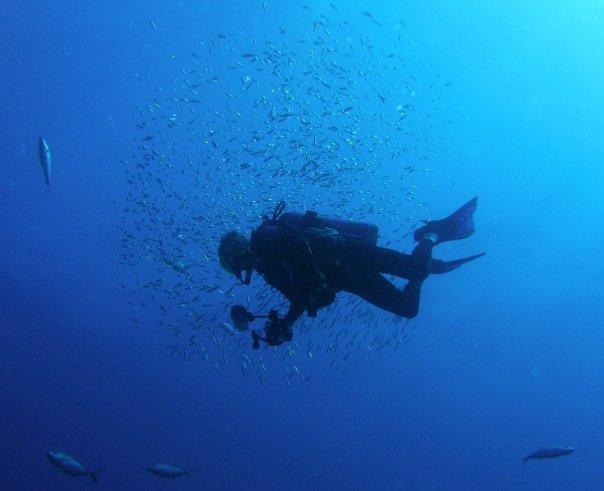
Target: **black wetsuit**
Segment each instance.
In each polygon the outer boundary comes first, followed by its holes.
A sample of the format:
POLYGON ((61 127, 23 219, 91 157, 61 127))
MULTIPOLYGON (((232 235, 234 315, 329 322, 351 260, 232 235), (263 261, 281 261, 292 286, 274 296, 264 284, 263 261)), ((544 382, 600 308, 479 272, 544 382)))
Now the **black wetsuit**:
POLYGON ((349 292, 382 309, 407 318, 415 317, 418 312, 422 284, 431 268, 433 241, 423 239, 410 255, 345 236, 330 229, 308 229, 303 232, 273 221, 265 223, 252 233, 251 248, 255 258, 254 268, 263 276, 267 283, 281 292, 290 301, 290 308, 283 321, 288 328, 306 311, 313 317, 318 309, 325 307, 335 301, 335 292, 344 291, 349 292), (382 275, 389 274, 409 280, 403 289, 398 288, 382 275))

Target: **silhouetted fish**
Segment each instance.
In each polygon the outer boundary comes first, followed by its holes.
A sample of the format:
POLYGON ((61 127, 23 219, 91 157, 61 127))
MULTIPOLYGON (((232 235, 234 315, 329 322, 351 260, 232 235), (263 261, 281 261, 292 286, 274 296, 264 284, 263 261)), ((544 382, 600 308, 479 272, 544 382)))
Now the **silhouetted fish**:
POLYGON ((523 466, 528 460, 535 459, 545 459, 558 457, 567 455, 575 451, 573 447, 559 446, 554 446, 552 447, 543 447, 536 451, 524 457, 523 462, 523 466))
POLYGON ((175 466, 167 464, 154 464, 148 468, 149 472, 159 476, 174 479, 186 475, 190 478, 191 473, 198 469, 196 468, 186 471, 185 471, 175 466))

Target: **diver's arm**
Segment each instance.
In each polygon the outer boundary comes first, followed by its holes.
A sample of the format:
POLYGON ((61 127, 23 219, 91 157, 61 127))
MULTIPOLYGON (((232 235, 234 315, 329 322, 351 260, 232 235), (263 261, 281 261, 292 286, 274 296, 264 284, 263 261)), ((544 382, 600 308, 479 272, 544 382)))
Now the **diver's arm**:
POLYGON ((295 299, 290 302, 289 310, 285 316, 281 321, 288 327, 297 321, 302 315, 306 309, 305 303, 300 299, 295 299))

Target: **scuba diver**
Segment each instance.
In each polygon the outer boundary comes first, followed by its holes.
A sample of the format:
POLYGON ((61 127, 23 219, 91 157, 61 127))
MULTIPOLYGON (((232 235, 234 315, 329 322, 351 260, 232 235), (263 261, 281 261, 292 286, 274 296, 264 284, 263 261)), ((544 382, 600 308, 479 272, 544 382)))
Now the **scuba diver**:
POLYGON ((249 285, 252 272, 257 271, 270 286, 278 290, 290 303, 288 313, 282 319, 274 309, 267 315, 253 315, 242 306, 236 305, 231 308, 231 319, 238 330, 247 330, 250 321, 260 317, 269 317, 262 331, 252 330, 253 348, 258 349, 261 341, 270 346, 278 346, 293 339, 292 325, 305 311, 309 317, 315 317, 318 311, 334 303, 337 292, 344 291, 360 297, 379 308, 403 317, 412 318, 418 314, 422 284, 429 274, 442 274, 453 270, 465 263, 481 257, 483 253, 451 261, 432 259, 433 246, 449 241, 465 239, 474 232, 473 215, 477 207, 477 198, 473 198, 445 219, 424 221, 424 225, 414 231, 414 240, 418 243, 410 255, 377 245, 378 230, 376 225, 322 216, 312 211, 301 213, 284 212, 285 202, 278 202, 272 217, 265 216, 260 226, 253 230, 249 238, 238 231, 227 232, 220 240, 218 255, 222 268, 234 275, 243 283, 249 285), (403 289, 399 289, 382 275, 387 274, 409 280, 403 289))

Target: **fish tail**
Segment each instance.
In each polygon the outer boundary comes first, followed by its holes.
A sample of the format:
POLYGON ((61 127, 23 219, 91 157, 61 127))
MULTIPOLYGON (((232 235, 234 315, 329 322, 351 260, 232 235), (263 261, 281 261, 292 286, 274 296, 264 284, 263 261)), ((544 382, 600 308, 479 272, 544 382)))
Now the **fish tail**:
POLYGON ((95 483, 99 483, 98 482, 97 474, 98 474, 104 470, 102 469, 98 469, 98 470, 90 472, 89 474, 92 479, 95 483))
POLYGON ((196 468, 193 468, 185 473, 188 477, 190 480, 191 478, 191 474, 199 469, 197 468, 199 467, 194 467, 196 468))

